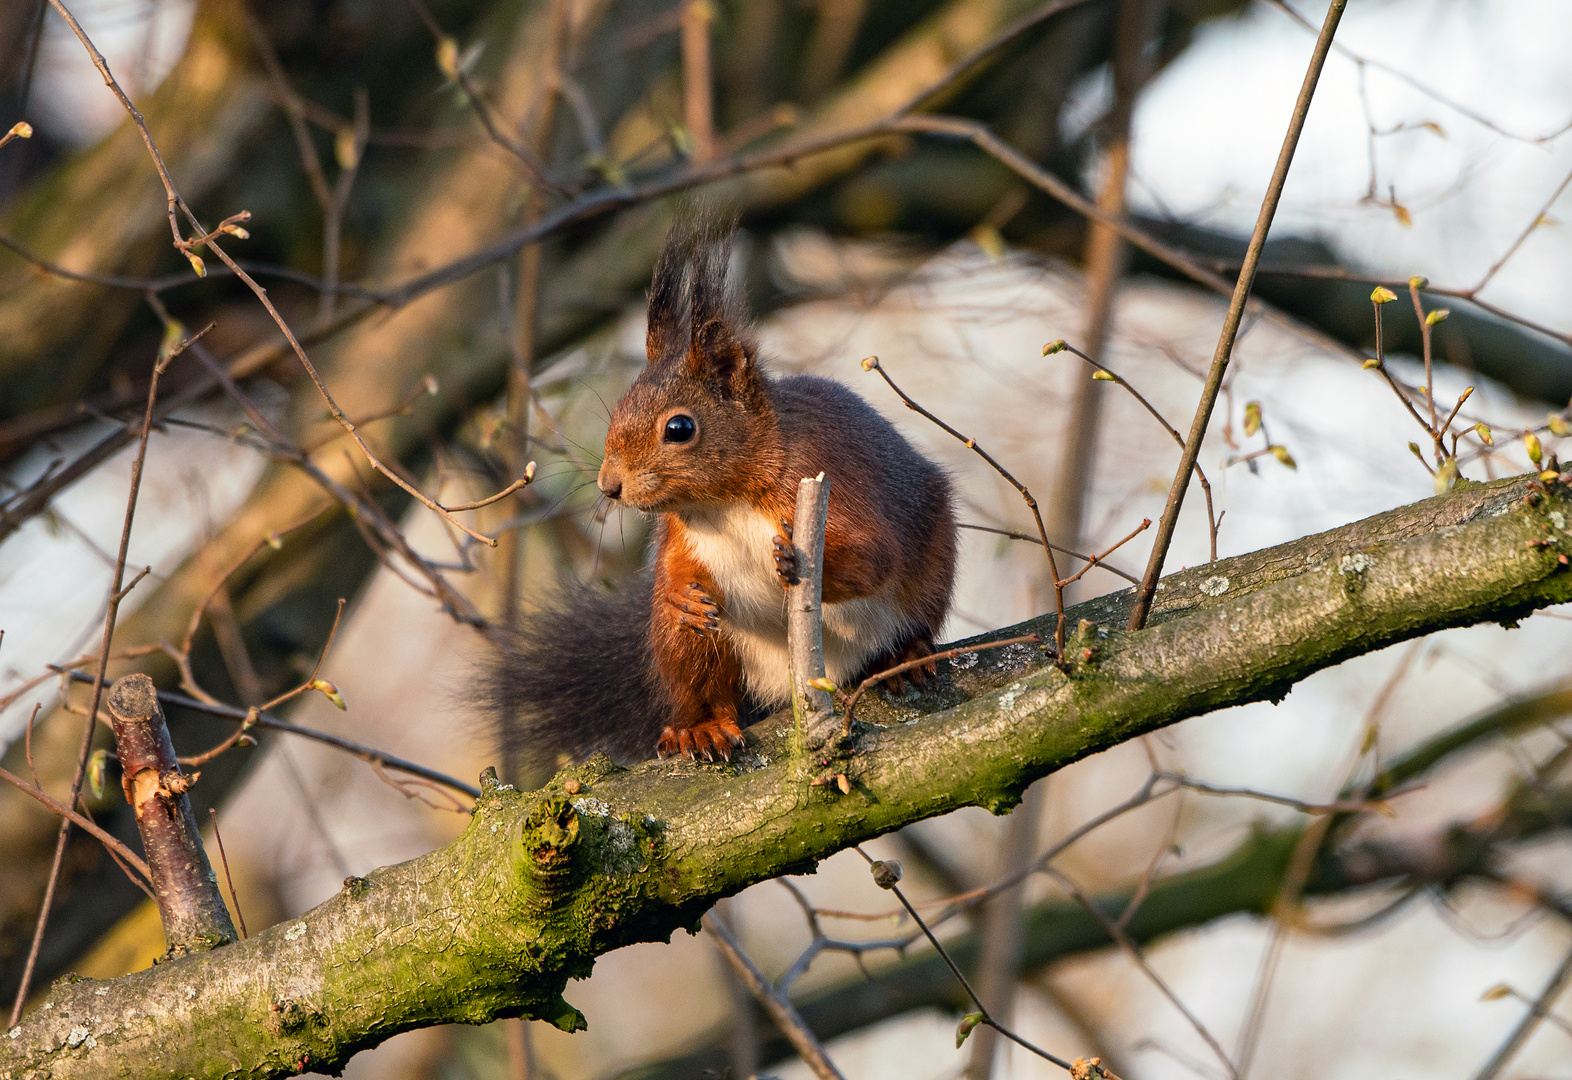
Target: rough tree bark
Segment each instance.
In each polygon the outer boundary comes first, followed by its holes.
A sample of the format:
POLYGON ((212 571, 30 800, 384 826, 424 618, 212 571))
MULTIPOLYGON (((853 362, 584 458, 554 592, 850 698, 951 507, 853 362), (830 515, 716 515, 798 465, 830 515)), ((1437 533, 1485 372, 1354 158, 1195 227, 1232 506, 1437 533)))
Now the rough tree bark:
MULTIPOLYGON (((917 820, 975 804, 1003 813, 1036 778, 1119 742, 1213 709, 1284 695, 1298 679, 1352 656, 1445 627, 1514 618, 1572 597, 1568 485, 1521 478, 1487 484, 1464 483, 1448 494, 1298 541, 1165 578, 1148 628, 1134 633, 1118 630, 1129 592, 1080 605, 1069 674, 1026 645, 962 656, 915 709, 873 702, 840 761, 852 791, 809 786, 809 763, 792 753, 789 726, 773 718, 750 730, 748 749, 731 766, 655 761, 625 771, 600 760, 561 774, 537 792, 521 793, 488 777, 470 827, 453 845, 348 882, 340 894, 306 915, 241 942, 108 982, 61 982, 23 1024, 4 1035, 0 1076, 281 1076, 306 1068, 331 1069, 357 1051, 406 1028, 524 1014, 576 1030, 585 1020, 560 997, 568 979, 587 975, 597 955, 690 928, 715 900, 778 874, 804 872, 837 850, 917 820)), ((1043 629, 1041 619, 999 634, 1043 629)))

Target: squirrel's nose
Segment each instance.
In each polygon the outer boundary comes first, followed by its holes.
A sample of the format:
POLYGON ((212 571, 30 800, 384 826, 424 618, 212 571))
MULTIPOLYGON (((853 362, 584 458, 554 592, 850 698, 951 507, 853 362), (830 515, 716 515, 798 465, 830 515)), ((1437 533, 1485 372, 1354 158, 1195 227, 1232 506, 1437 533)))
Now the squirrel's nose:
POLYGON ((610 462, 605 462, 600 469, 597 482, 599 489, 603 495, 612 500, 619 500, 622 493, 622 478, 616 470, 610 467, 610 462))

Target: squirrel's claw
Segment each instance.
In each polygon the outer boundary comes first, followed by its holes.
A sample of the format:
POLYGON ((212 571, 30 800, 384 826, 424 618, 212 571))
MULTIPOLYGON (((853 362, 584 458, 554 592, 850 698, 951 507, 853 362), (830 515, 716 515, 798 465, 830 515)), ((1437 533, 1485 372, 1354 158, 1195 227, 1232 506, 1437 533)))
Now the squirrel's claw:
POLYGON ((679 612, 677 622, 681 628, 705 637, 718 633, 720 628, 719 618, 720 606, 705 590, 699 582, 689 582, 682 590, 673 590, 666 600, 679 612))
POLYGON ((773 544, 777 575, 783 586, 789 587, 799 584, 801 579, 795 550, 792 545, 793 531, 791 523, 784 519, 780 519, 781 531, 775 536, 773 544))
POLYGON ((719 759, 729 761, 735 748, 743 747, 744 741, 740 729, 733 719, 714 718, 690 727, 665 727, 656 747, 657 756, 662 758, 679 754, 694 761, 701 756, 707 761, 719 759))

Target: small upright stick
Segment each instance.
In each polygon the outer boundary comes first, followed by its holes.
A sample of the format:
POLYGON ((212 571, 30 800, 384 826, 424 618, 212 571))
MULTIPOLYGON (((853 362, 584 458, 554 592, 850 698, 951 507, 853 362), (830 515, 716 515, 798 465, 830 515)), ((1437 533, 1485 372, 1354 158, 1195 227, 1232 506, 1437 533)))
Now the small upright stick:
POLYGON ((811 683, 824 680, 826 672, 823 651, 821 610, 825 530, 829 493, 829 482, 821 472, 817 477, 800 480, 792 532, 792 541, 798 581, 787 589, 787 632, 794 719, 809 748, 818 749, 834 729, 833 700, 829 692, 811 683))
POLYGON ((194 778, 182 775, 152 680, 144 674, 130 674, 114 682, 105 700, 112 719, 126 798, 134 811, 171 957, 201 951, 238 940, 236 932, 218 890, 218 884, 205 853, 186 792, 194 778))

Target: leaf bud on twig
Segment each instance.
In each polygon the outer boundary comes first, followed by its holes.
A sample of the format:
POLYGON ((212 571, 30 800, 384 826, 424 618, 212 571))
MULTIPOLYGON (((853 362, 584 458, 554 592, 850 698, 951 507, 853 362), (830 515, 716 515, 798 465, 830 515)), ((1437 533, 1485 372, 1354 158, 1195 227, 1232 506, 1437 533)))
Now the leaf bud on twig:
POLYGON ((961 1048, 972 1031, 984 1021, 986 1015, 980 1011, 975 1011, 964 1016, 958 1024, 956 1035, 956 1043, 957 1049, 961 1048))
POLYGON ((1244 412, 1243 425, 1244 434, 1248 437, 1253 435, 1260 430, 1262 418, 1262 409, 1259 401, 1251 401, 1246 404, 1244 412))
POLYGON ((1048 356, 1063 351, 1068 348, 1067 342, 1063 339, 1057 339, 1045 345, 1042 350, 1042 356, 1048 356))
POLYGON ((873 371, 879 367, 879 361, 877 356, 868 356, 861 361, 861 368, 865 371, 873 371))
POLYGON ((1493 446, 1493 435, 1489 426, 1482 422, 1478 422, 1473 426, 1473 430, 1476 434, 1486 446, 1493 446))
POLYGON ((436 53, 436 63, 442 74, 450 81, 456 81, 459 74, 459 52, 457 43, 453 38, 445 36, 438 42, 436 53))
POLYGON ((1525 431, 1523 441, 1529 460, 1537 467, 1542 463, 1543 457, 1542 447, 1537 435, 1530 431, 1525 431))
POLYGON ((87 783, 90 794, 95 801, 102 799, 104 792, 104 783, 109 755, 109 751, 105 749, 99 749, 94 751, 89 760, 87 771, 87 783))
POLYGON ((1410 277, 1409 282, 1410 287, 1416 289, 1423 289, 1429 286, 1428 278, 1421 275, 1415 275, 1410 277))
POLYGON ((1397 295, 1391 290, 1383 286, 1377 286, 1371 294, 1370 298, 1375 305, 1382 305, 1394 301, 1397 295))
POLYGON ((340 127, 335 136, 334 145, 335 159, 340 168, 346 171, 355 169, 358 163, 359 149, 355 131, 351 126, 340 127))
POLYGON ((901 864, 894 860, 880 860, 871 863, 870 869, 876 885, 882 889, 891 889, 903 878, 903 870, 901 864))
POLYGON ((1449 309, 1438 308, 1428 312, 1425 319, 1426 325, 1433 326, 1447 319, 1450 313, 1449 309))
POLYGON ((345 701, 338 689, 332 682, 319 678, 313 678, 308 685, 309 688, 319 691, 341 710, 348 710, 345 701))

